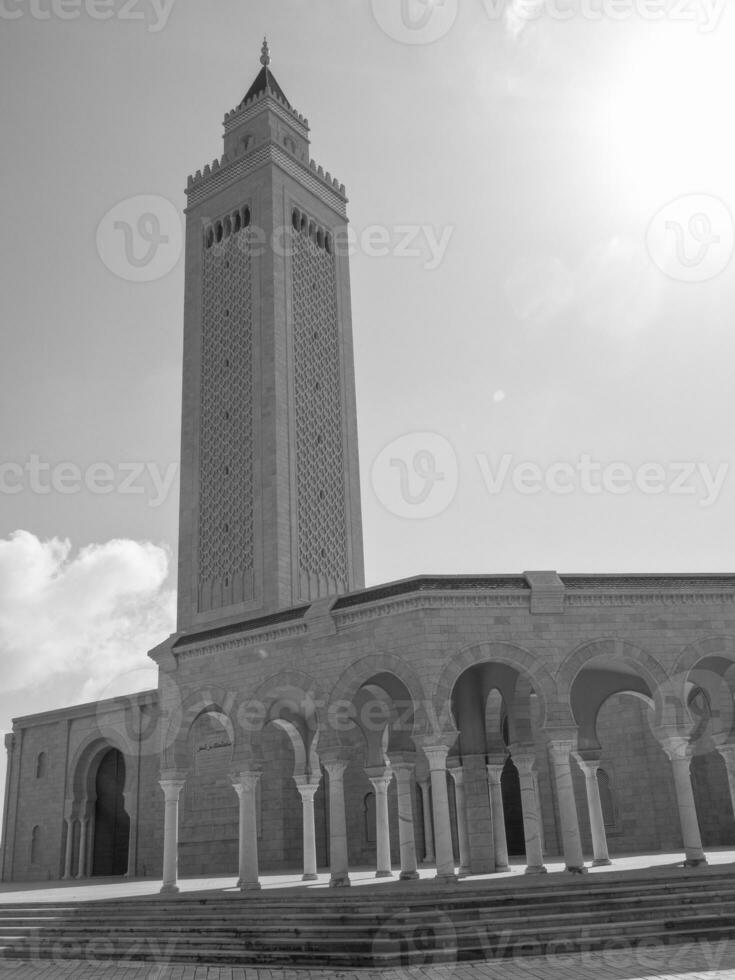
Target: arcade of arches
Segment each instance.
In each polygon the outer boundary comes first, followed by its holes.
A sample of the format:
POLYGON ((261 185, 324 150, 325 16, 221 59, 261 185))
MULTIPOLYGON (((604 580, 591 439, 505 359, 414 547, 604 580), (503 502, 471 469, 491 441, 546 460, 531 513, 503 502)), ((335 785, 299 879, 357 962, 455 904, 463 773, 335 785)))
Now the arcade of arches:
MULTIPOLYGON (((174 658, 166 648, 154 652, 161 664, 159 690, 18 720, 7 743, 10 763, 4 815, 3 879, 161 875, 165 891, 174 890, 180 875, 237 874, 241 889, 257 888, 261 871, 297 871, 307 881, 328 868, 333 885, 349 884, 350 869, 372 867, 377 876, 416 877, 418 866, 435 865, 438 877, 501 872, 519 861, 529 874, 545 872, 549 858, 561 856, 572 872, 615 859, 615 854, 680 849, 689 866, 706 862, 705 847, 735 844, 735 726, 733 722, 735 639, 709 637, 674 646, 666 636, 647 635, 656 654, 629 640, 601 638, 564 646, 557 636, 568 616, 513 612, 517 627, 532 624, 556 639, 540 652, 511 641, 459 643, 453 652, 426 628, 432 609, 409 612, 393 595, 375 601, 365 627, 355 626, 335 608, 321 609, 295 640, 288 625, 233 638, 230 649, 174 658), (334 680, 328 690, 301 665, 329 662, 334 680), (385 650, 388 635, 400 653, 366 653, 369 641, 385 650), (242 650, 252 650, 243 684, 242 650), (202 684, 205 675, 227 683, 202 684)), ((487 612, 469 607, 452 616, 458 630, 480 626, 487 612)), ((435 605, 449 590, 429 597, 435 605)))

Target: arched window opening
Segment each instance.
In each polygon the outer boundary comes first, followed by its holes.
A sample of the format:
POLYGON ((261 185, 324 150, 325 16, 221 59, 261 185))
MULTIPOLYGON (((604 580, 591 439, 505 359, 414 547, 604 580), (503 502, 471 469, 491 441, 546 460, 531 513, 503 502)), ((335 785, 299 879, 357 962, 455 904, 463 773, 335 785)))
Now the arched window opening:
POLYGON ((47 758, 46 753, 42 751, 38 754, 36 766, 36 778, 39 779, 45 778, 47 773, 47 758))

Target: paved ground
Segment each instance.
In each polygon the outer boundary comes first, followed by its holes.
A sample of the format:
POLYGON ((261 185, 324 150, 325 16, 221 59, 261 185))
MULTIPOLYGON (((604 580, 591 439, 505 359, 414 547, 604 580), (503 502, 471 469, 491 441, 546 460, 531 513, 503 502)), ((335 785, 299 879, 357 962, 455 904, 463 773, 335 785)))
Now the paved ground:
MULTIPOLYGON (((470 964, 427 965, 422 967, 354 970, 330 970, 168 965, 158 966, 132 962, 46 961, 20 963, 0 960, 0 977, 22 980, 193 980, 357 980, 521 980, 701 980, 713 978, 735 980, 735 940, 646 949, 630 949, 622 938, 607 950, 567 954, 562 945, 554 955, 470 964)), ((160 883, 148 879, 122 883, 118 879, 91 883, 17 884, 0 886, 0 903, 24 902, 81 901, 157 894, 160 883)), ((682 862, 680 853, 616 858, 612 868, 591 869, 591 874, 612 874, 622 871, 662 871, 682 862)), ((182 892, 213 891, 236 896, 234 878, 182 879, 182 892)), ((318 882, 304 886, 297 875, 262 876, 263 889, 327 888, 327 876, 323 875, 318 882)), ((376 882, 371 872, 359 871, 352 874, 353 885, 361 887, 391 888, 390 882, 376 882)), ((735 863, 735 850, 707 851, 710 865, 735 863)), ((488 877, 488 887, 518 875, 519 886, 532 883, 522 876, 523 867, 519 864, 508 874, 488 877)), ((560 865, 549 863, 550 876, 532 882, 553 884, 554 872, 563 873, 560 865)), ((423 877, 433 877, 433 871, 425 868, 423 877)), ((477 884, 479 876, 468 879, 477 884)))
POLYGON ((209 966, 148 966, 137 964, 94 964, 71 961, 18 965, 0 963, 0 977, 22 980, 159 980, 327 980, 334 977, 344 980, 475 980, 631 980, 638 977, 647 980, 700 980, 716 978, 735 979, 735 940, 706 948, 674 947, 638 954, 639 963, 632 962, 636 956, 626 952, 585 953, 544 958, 530 958, 492 963, 416 967, 385 970, 336 970, 228 968, 209 966))
MULTIPOLYGON (((131 881, 95 878, 77 882, 0 883, 0 904, 35 902, 67 902, 105 900, 127 897, 157 895, 160 889, 160 879, 138 879, 131 881)), ((661 872, 683 864, 683 853, 677 852, 615 857, 611 867, 587 868, 590 875, 607 875, 622 872, 661 872)), ((522 862, 513 863, 510 873, 472 876, 463 880, 473 885, 486 881, 489 888, 507 886, 512 878, 519 887, 535 887, 552 886, 557 874, 564 874, 564 865, 557 861, 546 861, 549 875, 530 878, 524 875, 525 866, 522 862)), ((260 875, 262 890, 302 889, 306 891, 328 889, 329 873, 322 873, 316 882, 303 883, 299 874, 260 875)), ((184 878, 179 881, 181 894, 206 891, 237 897, 236 877, 212 877, 208 878, 184 878)), ((372 870, 350 870, 352 887, 389 888, 398 884, 397 878, 376 880, 372 870)), ((707 849, 709 867, 725 864, 735 864, 735 849, 707 849)), ((434 868, 420 868, 421 879, 434 879, 434 868)))

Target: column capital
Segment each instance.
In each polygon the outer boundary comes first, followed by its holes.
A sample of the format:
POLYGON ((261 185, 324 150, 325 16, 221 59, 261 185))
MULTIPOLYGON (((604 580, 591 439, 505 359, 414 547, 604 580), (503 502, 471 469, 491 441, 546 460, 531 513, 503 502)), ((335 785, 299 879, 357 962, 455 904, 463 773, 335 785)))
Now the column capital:
POLYGON ((520 774, 531 774, 536 772, 536 755, 534 751, 523 748, 519 746, 519 751, 511 751, 511 759, 520 774))
POLYGON ((336 780, 341 779, 349 763, 345 760, 335 758, 333 759, 322 759, 322 764, 328 775, 330 780, 336 780))
POLYGON ((452 760, 453 764, 449 764, 447 767, 448 772, 450 773, 454 781, 456 786, 463 786, 464 782, 464 769, 458 760, 452 760))
POLYGON ((390 766, 374 766, 372 767, 365 767, 364 771, 369 780, 377 792, 382 791, 387 791, 390 782, 393 777, 393 772, 390 766))
POLYGON ((569 760, 569 758, 576 749, 576 738, 567 736, 560 737, 558 736, 547 737, 547 745, 550 752, 555 763, 562 763, 569 760))
POLYGON ((175 778, 168 776, 159 780, 159 784, 164 793, 166 802, 177 802, 181 791, 186 783, 186 779, 183 775, 179 775, 179 777, 175 778))
POLYGON ((595 779, 601 764, 601 758, 599 754, 593 758, 583 756, 581 752, 576 751, 571 753, 575 760, 587 779, 595 779))
POLYGON ((421 746, 428 762, 430 771, 446 770, 446 761, 449 750, 449 746, 445 744, 428 743, 421 746))
POLYGON ((449 729, 442 731, 436 731, 428 734, 416 735, 412 736, 413 740, 417 747, 426 751, 426 746, 444 746, 448 751, 456 741, 459 736, 459 731, 455 729, 449 729))
POLYGON ((302 774, 293 777, 297 788, 303 801, 313 801, 320 784, 321 778, 313 775, 302 774))
POLYGON ((690 762, 693 752, 693 747, 688 738, 671 734, 661 738, 660 743, 663 750, 672 762, 683 761, 690 762))
POLYGON ((230 774, 231 781, 234 789, 240 795, 245 792, 255 792, 262 773, 256 770, 244 771, 230 774))
POLYGON ((496 763, 487 763, 486 769, 488 780, 491 784, 500 784, 503 771, 505 767, 505 763, 500 764, 496 763))

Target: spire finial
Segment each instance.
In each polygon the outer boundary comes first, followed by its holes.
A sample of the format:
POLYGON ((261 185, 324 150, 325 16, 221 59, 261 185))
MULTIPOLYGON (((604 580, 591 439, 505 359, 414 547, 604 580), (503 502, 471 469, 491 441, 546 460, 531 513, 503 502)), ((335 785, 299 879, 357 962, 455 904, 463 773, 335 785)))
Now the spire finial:
POLYGON ((261 53, 260 61, 263 66, 266 67, 270 64, 270 55, 268 43, 266 37, 264 37, 261 53))

